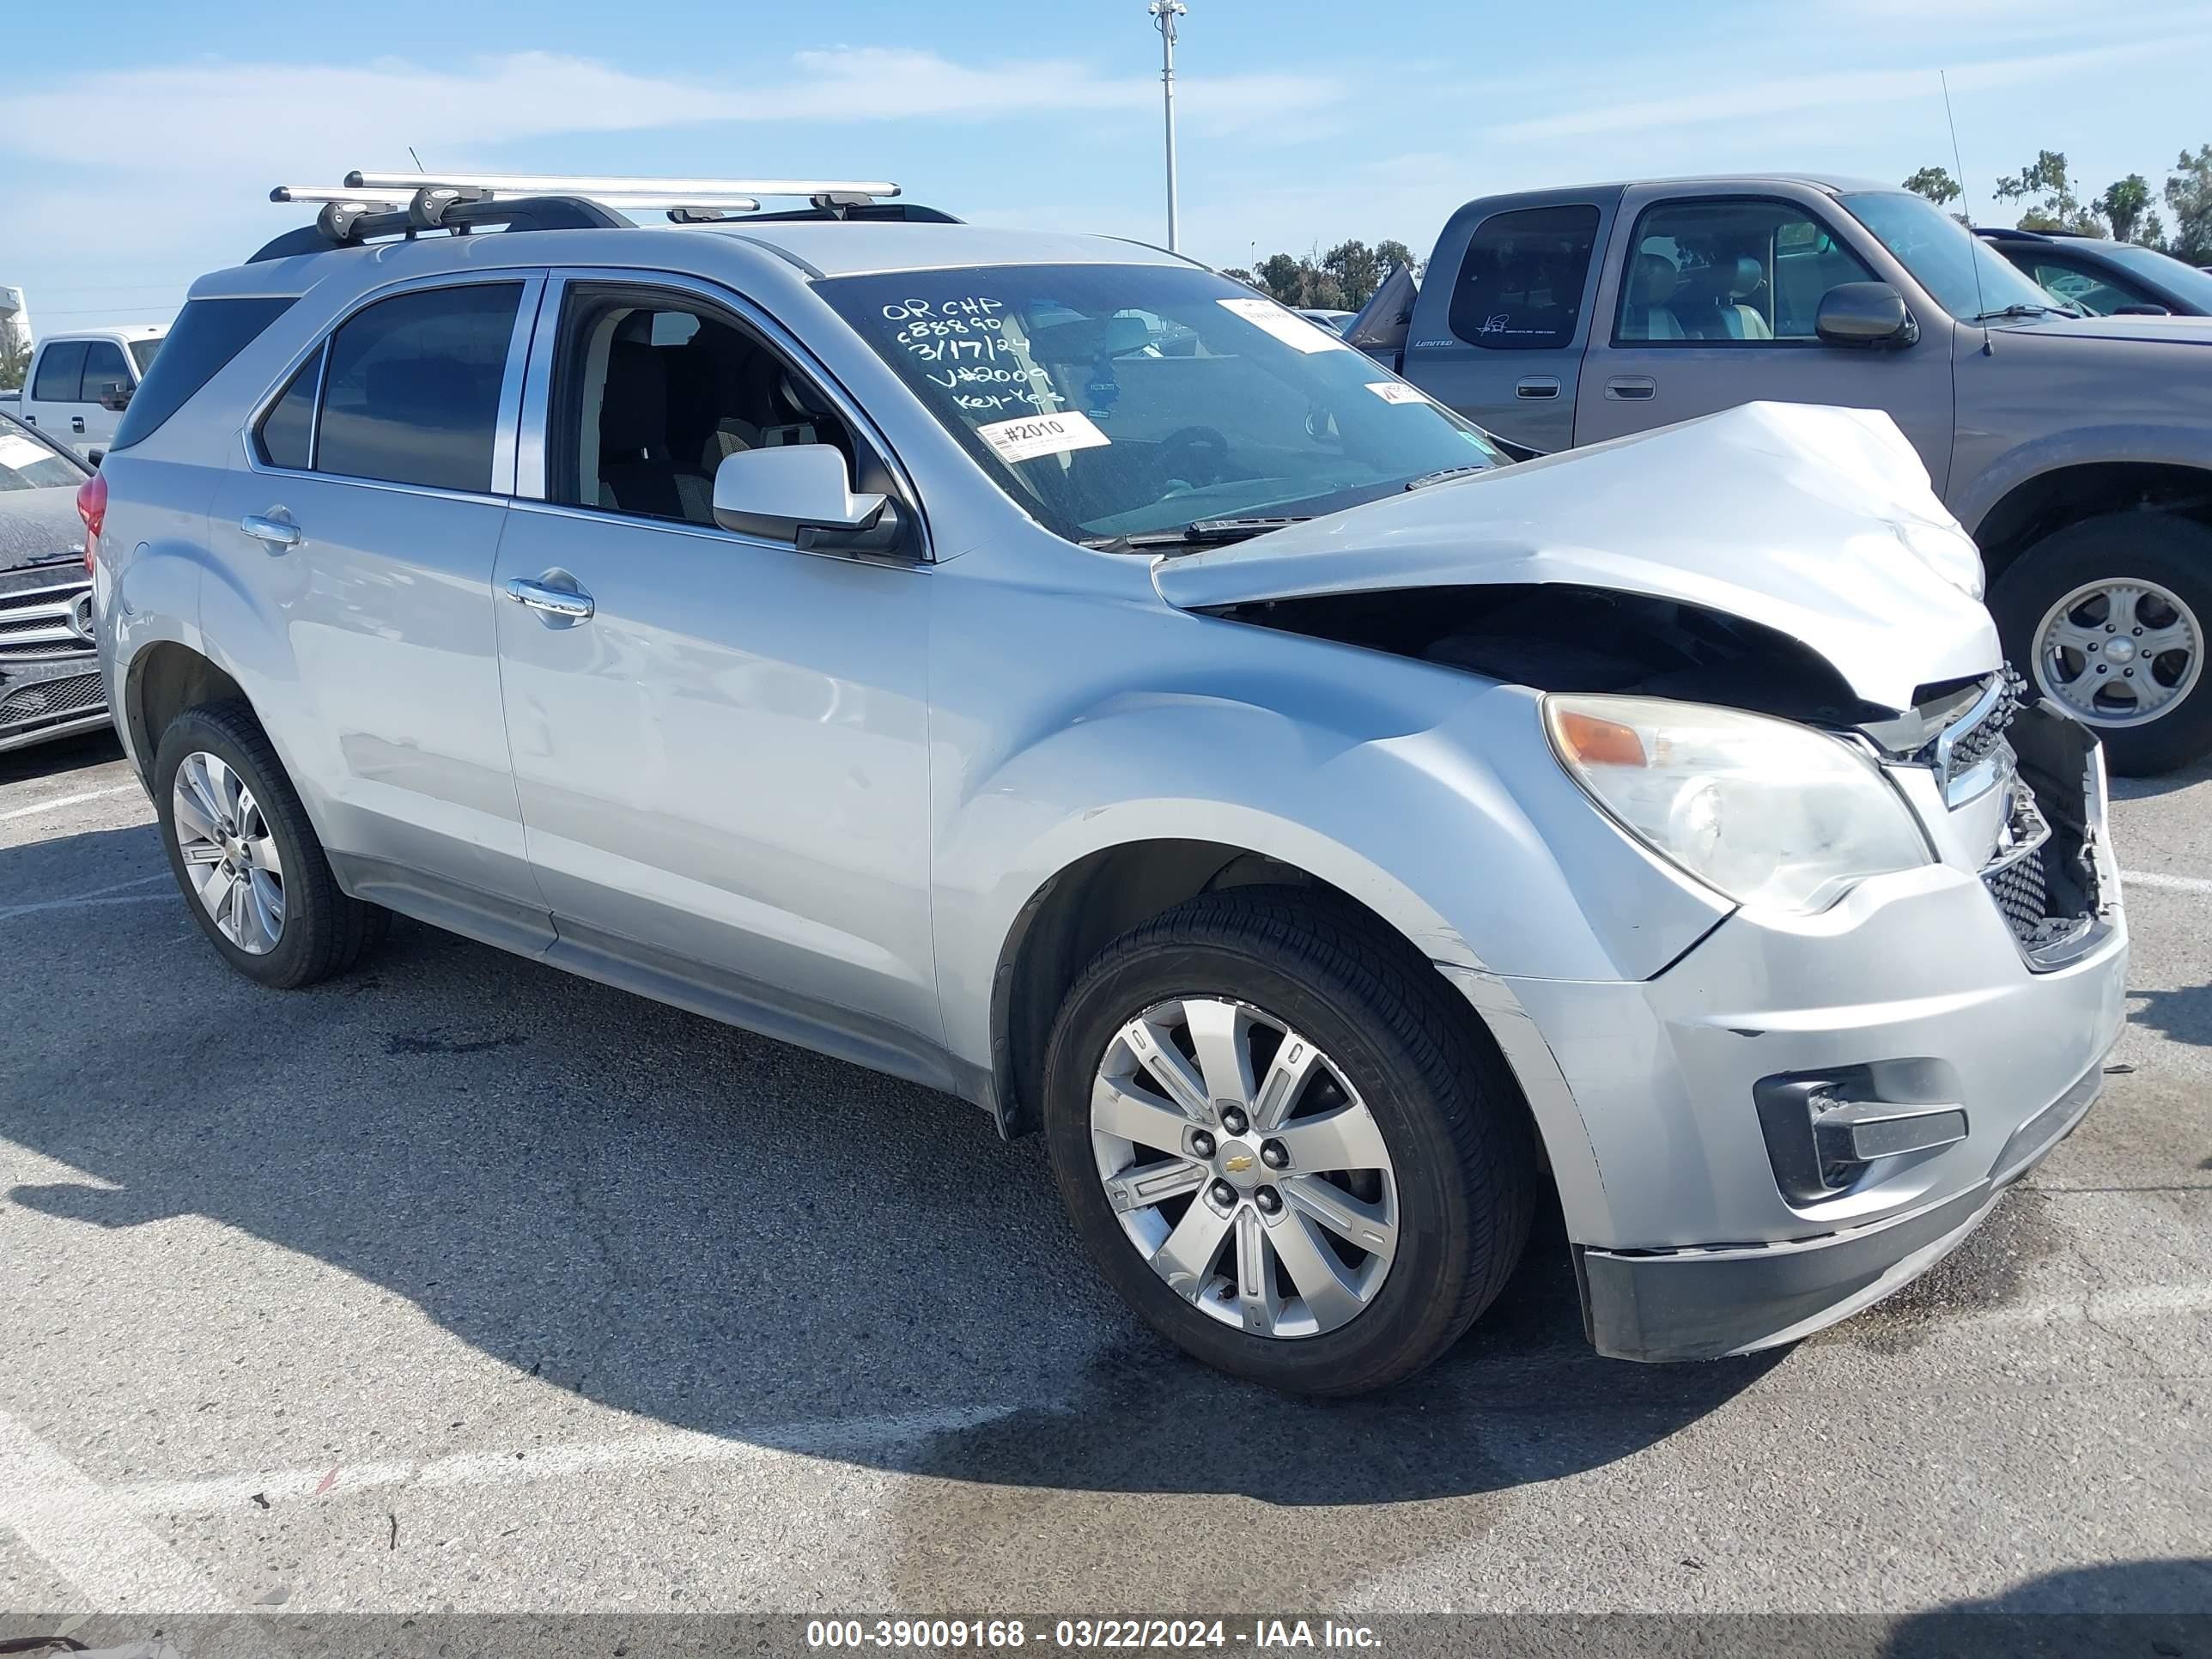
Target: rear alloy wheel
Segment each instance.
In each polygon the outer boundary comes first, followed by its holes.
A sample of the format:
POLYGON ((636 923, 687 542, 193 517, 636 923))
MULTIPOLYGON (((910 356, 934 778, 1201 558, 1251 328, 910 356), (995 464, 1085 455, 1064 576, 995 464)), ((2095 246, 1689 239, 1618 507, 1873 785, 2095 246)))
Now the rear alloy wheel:
POLYGON ((1053 1170, 1072 1219, 1102 1273, 1148 1324, 1199 1358, 1230 1372, 1295 1393, 1348 1396, 1414 1373, 1445 1351, 1498 1295, 1525 1245, 1537 1182, 1525 1108, 1478 1018, 1408 945, 1338 897, 1296 888, 1248 887, 1201 896, 1134 929, 1102 951, 1067 994, 1046 1048, 1042 1109, 1053 1170))
POLYGON ((386 933, 391 913, 346 895, 339 887, 318 837, 265 733, 244 702, 228 702, 191 708, 176 716, 160 742, 151 777, 154 799, 173 872, 202 929, 232 967, 261 984, 286 988, 304 986, 346 970, 386 933))
POLYGON ((2166 513, 2136 510, 2065 526, 2027 549, 1995 582, 1989 601, 2010 659, 2051 702, 2097 732, 2116 774, 2139 776, 2171 770, 2212 749, 2212 686, 2205 672, 2209 629, 2212 629, 2212 529, 2166 513))

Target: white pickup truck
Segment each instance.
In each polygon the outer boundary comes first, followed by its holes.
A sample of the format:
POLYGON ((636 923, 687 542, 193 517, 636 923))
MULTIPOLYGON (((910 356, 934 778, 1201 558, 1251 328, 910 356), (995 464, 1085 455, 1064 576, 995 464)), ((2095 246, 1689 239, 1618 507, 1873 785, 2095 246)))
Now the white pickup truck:
POLYGON ((166 324, 102 327, 50 335, 39 341, 26 380, 20 417, 96 465, 112 437, 121 413, 158 352, 168 331, 166 324))

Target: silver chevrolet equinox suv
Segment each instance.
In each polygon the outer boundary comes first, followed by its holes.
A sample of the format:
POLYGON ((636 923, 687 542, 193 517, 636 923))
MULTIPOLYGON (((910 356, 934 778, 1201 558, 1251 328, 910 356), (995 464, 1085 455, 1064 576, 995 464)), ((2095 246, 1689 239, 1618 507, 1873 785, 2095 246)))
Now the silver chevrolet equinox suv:
POLYGON ((966 227, 872 185, 820 186, 811 207, 754 215, 699 182, 439 180, 404 198, 356 174, 309 227, 198 283, 83 500, 107 693, 191 913, 226 962, 267 987, 296 988, 352 968, 397 914, 978 1103, 1008 1135, 1041 1129, 1075 1232, 1139 1316, 1206 1363, 1291 1390, 1348 1395, 1401 1379, 1444 1352, 1501 1291, 1540 1208, 1561 1210, 1591 1342, 1626 1359, 1714 1358, 1789 1342, 1891 1292, 1955 1246, 2088 1109, 2123 1017, 2126 942, 2096 741, 2004 666, 1973 550, 1885 415, 1764 403, 1527 464, 1330 333, 1194 263, 1127 241, 966 227), (611 210, 673 199, 695 228, 640 228, 611 210))

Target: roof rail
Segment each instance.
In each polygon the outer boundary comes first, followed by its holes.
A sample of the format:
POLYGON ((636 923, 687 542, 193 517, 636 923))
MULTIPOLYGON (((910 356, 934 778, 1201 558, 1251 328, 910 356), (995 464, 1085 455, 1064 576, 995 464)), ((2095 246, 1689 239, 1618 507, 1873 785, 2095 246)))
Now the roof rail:
POLYGON ((895 182, 823 179, 716 179, 571 175, 386 173, 352 170, 343 185, 280 185, 270 191, 271 202, 321 204, 317 221, 265 244, 248 263, 361 245, 370 238, 440 229, 463 235, 477 227, 497 225, 512 230, 629 227, 617 210, 661 210, 677 224, 709 224, 740 219, 864 219, 957 222, 935 209, 880 199, 901 194, 895 182), (809 206, 771 214, 758 213, 763 197, 804 197, 809 206))

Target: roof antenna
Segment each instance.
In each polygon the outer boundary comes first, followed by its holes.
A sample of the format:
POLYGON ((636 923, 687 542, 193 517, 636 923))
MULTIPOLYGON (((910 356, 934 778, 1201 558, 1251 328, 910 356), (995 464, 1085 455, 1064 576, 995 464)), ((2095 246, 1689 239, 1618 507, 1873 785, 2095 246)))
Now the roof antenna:
MULTIPOLYGON (((1993 356, 1992 340, 1987 320, 1987 306, 1983 289, 1980 266, 1982 251, 1978 238, 1969 223, 1970 261, 1976 284, 1978 320, 1981 323, 1984 337, 1984 356, 1993 356)), ((1960 149, 1952 104, 1948 93, 1947 71, 1939 70, 1939 78, 1946 108, 1947 122, 1954 148, 1954 165, 1963 201, 1965 188, 1963 161, 1960 149)))
MULTIPOLYGON (((425 171, 413 146, 408 144, 406 148, 410 159, 414 163, 416 172, 421 173, 425 171)), ((1955 150, 1955 133, 1954 135, 1954 152, 1955 150)))

